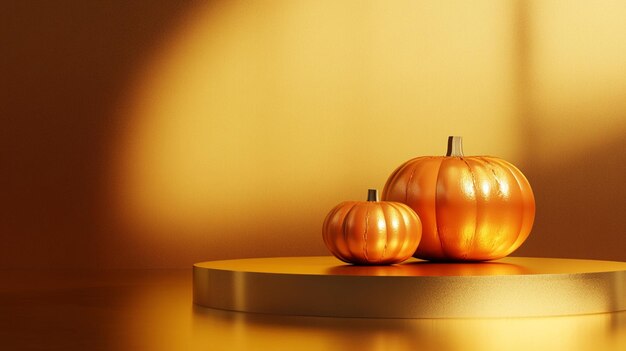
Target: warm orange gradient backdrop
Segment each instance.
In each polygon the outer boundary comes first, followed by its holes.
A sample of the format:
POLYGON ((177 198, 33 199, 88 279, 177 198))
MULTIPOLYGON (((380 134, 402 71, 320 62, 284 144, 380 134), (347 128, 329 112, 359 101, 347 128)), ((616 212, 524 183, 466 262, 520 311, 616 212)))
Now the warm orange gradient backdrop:
POLYGON ((466 153, 500 156, 517 165, 528 177, 538 199, 535 229, 516 255, 615 259, 625 261, 626 159, 620 148, 626 134, 626 26, 626 4, 619 1, 581 2, 537 1, 399 1, 283 1, 211 2, 179 6, 167 1, 90 5, 72 1, 48 10, 21 4, 3 14, 10 30, 1 32, 14 50, 2 66, 9 98, 2 103, 3 163, 9 171, 3 174, 3 233, 5 243, 0 261, 4 267, 62 266, 67 267, 186 267, 194 262, 221 258, 328 254, 321 239, 321 224, 326 213, 340 201, 364 199, 367 187, 381 188, 394 167, 414 156, 444 154, 447 135, 464 135, 466 153))

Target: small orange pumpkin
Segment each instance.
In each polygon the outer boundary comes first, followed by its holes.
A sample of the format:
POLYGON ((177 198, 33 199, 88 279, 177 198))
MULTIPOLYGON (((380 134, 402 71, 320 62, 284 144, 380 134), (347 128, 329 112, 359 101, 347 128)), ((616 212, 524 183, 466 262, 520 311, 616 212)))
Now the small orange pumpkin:
POLYGON ((382 202, 377 199, 378 195, 376 189, 370 189, 368 193, 368 201, 350 201, 341 203, 331 210, 325 219, 322 230, 324 243, 333 255, 345 262, 364 265, 378 265, 399 263, 411 257, 420 242, 422 228, 420 219, 414 211, 406 205, 394 202, 382 202))
POLYGON ((382 196, 384 200, 401 202, 407 204, 419 215, 423 225, 423 234, 421 242, 414 256, 420 258, 430 260, 466 261, 479 261, 497 259, 508 255, 520 246, 527 238, 531 230, 535 213, 535 204, 533 192, 525 176, 513 165, 499 158, 484 156, 465 157, 462 152, 461 137, 449 137, 446 157, 418 157, 408 161, 395 170, 388 179, 385 185, 382 196))

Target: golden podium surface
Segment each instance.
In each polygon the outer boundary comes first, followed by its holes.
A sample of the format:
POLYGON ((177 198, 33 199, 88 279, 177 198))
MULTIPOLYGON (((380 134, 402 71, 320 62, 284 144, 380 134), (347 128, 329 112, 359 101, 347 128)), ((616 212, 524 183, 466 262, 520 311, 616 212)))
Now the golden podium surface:
POLYGON ((193 282, 194 302, 199 305, 226 310, 272 314, 372 318, 463 318, 551 316, 602 313, 626 310, 626 263, 608 261, 511 257, 495 261, 476 263, 432 263, 415 259, 391 266, 361 266, 347 265, 331 256, 316 257, 291 257, 246 259, 206 262, 195 264, 193 282))

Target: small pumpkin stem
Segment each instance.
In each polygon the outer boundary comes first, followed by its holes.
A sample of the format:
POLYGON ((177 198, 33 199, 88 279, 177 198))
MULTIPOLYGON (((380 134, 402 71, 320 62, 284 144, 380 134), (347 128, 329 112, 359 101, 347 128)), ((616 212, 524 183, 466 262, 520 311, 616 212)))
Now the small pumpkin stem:
POLYGON ((375 202, 379 201, 378 196, 378 190, 376 189, 368 189, 368 196, 367 201, 371 202, 375 202))
POLYGON ((462 137, 460 136, 449 136, 448 141, 446 156, 459 157, 463 157, 462 142, 462 137))

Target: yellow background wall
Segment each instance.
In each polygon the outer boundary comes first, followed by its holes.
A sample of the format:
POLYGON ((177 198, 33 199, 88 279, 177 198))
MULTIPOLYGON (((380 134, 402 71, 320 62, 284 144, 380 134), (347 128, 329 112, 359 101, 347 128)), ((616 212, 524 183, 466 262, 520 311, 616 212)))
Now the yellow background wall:
POLYGON ((592 258, 626 260, 626 219, 625 155, 619 148, 626 134, 626 28, 620 20, 626 16, 626 4, 619 1, 579 2, 541 1, 223 1, 177 5, 170 1, 96 4, 69 1, 61 7, 44 8, 18 4, 4 15, 9 30, 1 32, 13 50, 2 66, 8 98, 2 103, 4 155, 10 170, 3 177, 4 248, 0 261, 4 267, 185 267, 196 261, 225 258, 327 254, 319 232, 325 214, 338 202, 365 198, 367 187, 381 188, 393 169, 412 156, 444 154, 447 135, 464 135, 465 153, 497 155, 517 165, 529 178, 537 200, 537 217, 533 233, 516 255, 592 258))

